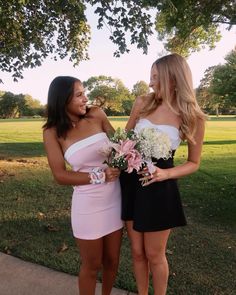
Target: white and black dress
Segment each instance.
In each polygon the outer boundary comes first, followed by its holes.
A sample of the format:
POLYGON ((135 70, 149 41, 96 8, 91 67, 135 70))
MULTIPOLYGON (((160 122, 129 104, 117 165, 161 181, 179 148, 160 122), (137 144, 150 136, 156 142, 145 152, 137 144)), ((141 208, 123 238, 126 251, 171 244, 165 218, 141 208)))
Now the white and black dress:
MULTIPOLYGON (((187 225, 181 202, 177 181, 177 179, 170 179, 163 181, 153 183, 145 187, 142 186, 139 180, 140 176, 135 172, 132 173, 122 172, 120 177, 122 196, 122 218, 124 221, 133 220, 133 227, 135 231, 144 232, 159 231, 169 229, 174 227, 187 225)), ((168 125, 158 125, 154 124, 147 119, 142 118, 137 123, 135 129, 138 131, 144 128, 155 128, 156 130, 164 132, 168 134, 171 140, 173 153, 171 158, 167 160, 161 159, 155 161, 157 166, 162 169, 174 167, 174 154, 180 143, 179 131, 176 127, 168 125)))

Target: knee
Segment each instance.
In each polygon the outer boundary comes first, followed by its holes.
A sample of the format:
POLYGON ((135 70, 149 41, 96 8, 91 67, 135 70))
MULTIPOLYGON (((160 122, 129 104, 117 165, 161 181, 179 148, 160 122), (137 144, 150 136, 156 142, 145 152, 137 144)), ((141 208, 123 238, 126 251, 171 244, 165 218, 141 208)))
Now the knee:
POLYGON ((147 260, 146 254, 144 250, 142 249, 138 249, 134 247, 132 249, 132 254, 133 260, 137 262, 141 262, 145 260, 147 260))
POLYGON ((148 251, 147 250, 146 255, 148 260, 151 266, 152 265, 162 265, 167 263, 167 261, 166 256, 164 252, 148 251))
POLYGON ((118 267, 119 263, 119 257, 104 257, 103 262, 103 266, 106 268, 110 268, 108 269, 114 270, 116 271, 118 267))
POLYGON ((81 269, 86 270, 86 271, 92 273, 90 274, 95 274, 101 269, 101 265, 102 265, 101 261, 99 260, 94 259, 93 261, 82 261, 81 265, 81 269))

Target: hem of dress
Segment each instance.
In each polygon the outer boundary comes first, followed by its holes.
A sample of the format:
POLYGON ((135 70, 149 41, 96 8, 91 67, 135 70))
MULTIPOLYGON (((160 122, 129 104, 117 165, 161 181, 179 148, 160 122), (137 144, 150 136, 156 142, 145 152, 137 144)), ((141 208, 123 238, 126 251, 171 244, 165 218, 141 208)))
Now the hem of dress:
POLYGON ((113 229, 101 235, 99 235, 96 237, 82 237, 80 236, 79 238, 79 235, 74 235, 73 233, 74 238, 85 240, 95 240, 103 237, 108 235, 109 234, 110 234, 123 228, 125 226, 123 225, 118 227, 115 229, 113 229))
POLYGON ((137 229, 134 225, 133 228, 134 230, 140 232, 152 232, 161 231, 168 230, 173 228, 187 226, 187 223, 183 223, 181 224, 173 225, 163 226, 157 227, 150 229, 146 230, 148 229, 137 229))

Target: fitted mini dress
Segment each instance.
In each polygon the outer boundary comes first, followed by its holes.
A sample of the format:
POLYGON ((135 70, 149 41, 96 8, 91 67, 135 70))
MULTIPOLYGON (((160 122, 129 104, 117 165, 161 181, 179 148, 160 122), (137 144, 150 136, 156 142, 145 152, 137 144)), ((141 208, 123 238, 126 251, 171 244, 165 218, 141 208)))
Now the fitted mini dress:
MULTIPOLYGON (((73 234, 76 238, 88 240, 97 239, 113 232, 123 227, 123 223, 121 219, 121 192, 119 178, 115 182, 107 182, 100 184, 91 184, 74 186, 71 208, 71 221, 73 234)), ((88 137, 73 144, 67 149, 64 155, 65 159, 70 165, 74 171, 85 172, 91 172, 94 167, 106 168, 107 166, 103 163, 106 159, 101 150, 108 140, 106 133, 102 132, 88 137)))
MULTIPOLYGON (((122 171, 120 178, 122 194, 122 219, 125 221, 133 220, 133 229, 140 232, 148 232, 166 230, 174 227, 186 225, 186 221, 182 206, 180 195, 177 182, 177 179, 170 179, 158 182, 155 182, 147 186, 143 187, 139 180, 141 176, 135 172, 129 173, 122 171)), ((144 128, 153 128, 158 131, 165 132, 169 137, 171 141, 172 157, 166 160, 162 159, 153 159, 153 161, 157 167, 164 169, 174 167, 174 162, 173 164, 175 150, 177 149, 181 141, 179 134, 179 130, 175 127, 168 125, 158 125, 154 124, 147 119, 141 118, 136 125, 135 130, 139 131, 144 128)))

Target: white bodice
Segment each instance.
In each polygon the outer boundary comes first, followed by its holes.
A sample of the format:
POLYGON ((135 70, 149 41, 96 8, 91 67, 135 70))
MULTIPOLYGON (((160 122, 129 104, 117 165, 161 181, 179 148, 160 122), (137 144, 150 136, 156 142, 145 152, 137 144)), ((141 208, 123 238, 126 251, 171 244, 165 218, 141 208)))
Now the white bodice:
POLYGON ((135 129, 135 131, 139 132, 141 129, 146 128, 153 128, 157 130, 167 134, 169 137, 171 141, 171 148, 172 150, 176 150, 180 144, 181 140, 179 133, 179 130, 175 127, 170 125, 162 124, 155 124, 153 123, 149 120, 144 118, 140 118, 136 124, 135 129))

